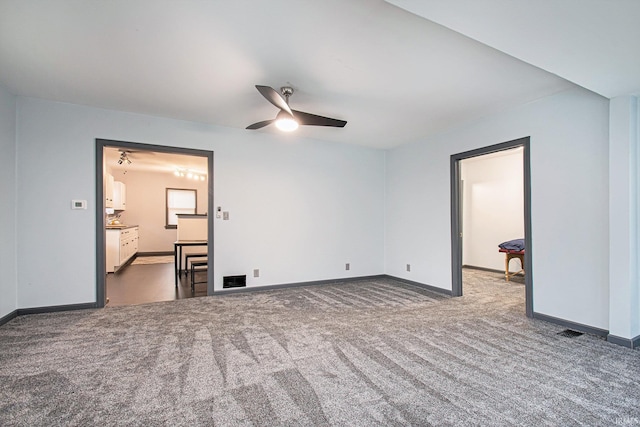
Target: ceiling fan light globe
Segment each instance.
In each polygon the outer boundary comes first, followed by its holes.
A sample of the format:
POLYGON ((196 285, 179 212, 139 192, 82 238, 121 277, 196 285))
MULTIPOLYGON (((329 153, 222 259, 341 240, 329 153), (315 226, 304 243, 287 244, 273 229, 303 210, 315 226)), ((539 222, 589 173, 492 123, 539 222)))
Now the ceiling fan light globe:
POLYGON ((290 132, 295 130, 298 128, 298 124, 296 120, 290 117, 282 117, 284 118, 279 118, 275 123, 276 127, 282 131, 286 132, 290 132))

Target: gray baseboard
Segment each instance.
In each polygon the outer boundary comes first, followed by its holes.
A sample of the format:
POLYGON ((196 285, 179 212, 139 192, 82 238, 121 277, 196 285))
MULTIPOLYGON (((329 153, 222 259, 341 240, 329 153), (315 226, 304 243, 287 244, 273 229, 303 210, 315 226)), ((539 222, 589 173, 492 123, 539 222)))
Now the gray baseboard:
POLYGON ((502 270, 494 269, 483 267, 468 265, 463 265, 462 268, 465 268, 478 270, 490 272, 497 273, 504 275, 506 271, 502 270))
POLYGON ((573 330, 590 334, 603 337, 607 337, 610 331, 570 321, 562 319, 547 315, 534 312, 532 317, 535 319, 542 320, 547 322, 556 324, 573 330))
POLYGON ((223 289, 214 291, 214 294, 220 294, 244 292, 265 291, 277 289, 322 285, 336 283, 346 283, 377 279, 390 279, 429 290, 430 291, 451 296, 452 294, 451 290, 444 289, 421 283, 384 274, 379 275, 363 276, 313 281, 273 285, 223 289))
POLYGON ((433 292, 444 294, 452 297, 452 291, 450 290, 437 287, 419 282, 414 281, 389 275, 384 275, 385 277, 411 285, 423 288, 429 290, 433 292))
POLYGON ((96 304, 94 301, 93 303, 71 304, 65 305, 49 306, 29 308, 21 308, 17 310, 17 315, 39 314, 66 311, 80 310, 96 308, 96 304))
POLYGON ((619 337, 614 335, 608 334, 607 337, 607 341, 612 343, 626 347, 632 349, 640 347, 640 335, 632 339, 619 337))
POLYGON ((389 277, 385 275, 372 275, 370 276, 363 276, 344 278, 321 280, 316 281, 300 282, 272 285, 235 288, 230 288, 215 290, 214 294, 218 295, 219 294, 246 292, 265 291, 277 289, 312 286, 336 283, 348 283, 389 277))
POLYGON ((4 325, 18 316, 18 310, 15 310, 0 318, 0 326, 4 325))
POLYGON ((38 314, 67 311, 80 310, 96 308, 96 302, 90 303, 75 304, 51 306, 28 308, 20 308, 0 318, 0 327, 17 317, 23 315, 38 314))

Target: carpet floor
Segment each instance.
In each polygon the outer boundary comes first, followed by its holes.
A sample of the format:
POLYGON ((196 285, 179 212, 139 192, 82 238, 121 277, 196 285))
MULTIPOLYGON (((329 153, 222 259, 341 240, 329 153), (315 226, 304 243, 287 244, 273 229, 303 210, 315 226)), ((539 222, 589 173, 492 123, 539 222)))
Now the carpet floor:
POLYGON ((464 272, 464 297, 451 298, 388 279, 381 279, 257 292, 230 294, 143 305, 58 313, 20 316, 0 328, 0 426, 104 425, 269 426, 448 426, 578 426, 640 425, 640 352, 617 346, 587 334, 573 338, 557 335, 565 328, 524 317, 524 286, 518 282, 506 283, 500 274, 468 270, 464 272))

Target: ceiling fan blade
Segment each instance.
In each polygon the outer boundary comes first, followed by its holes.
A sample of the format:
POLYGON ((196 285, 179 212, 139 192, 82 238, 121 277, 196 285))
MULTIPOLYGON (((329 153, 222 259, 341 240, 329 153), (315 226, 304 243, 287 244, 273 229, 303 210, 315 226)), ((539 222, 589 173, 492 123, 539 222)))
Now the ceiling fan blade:
POLYGON ((283 110, 292 115, 292 111, 280 94, 270 87, 266 86, 256 85, 256 89, 270 102, 275 106, 282 110, 283 110))
POLYGON ((258 122, 250 125, 246 127, 246 129, 253 130, 259 129, 266 126, 270 124, 275 120, 273 119, 271 120, 267 120, 258 122))
POLYGON ((292 109, 293 115, 300 125, 326 126, 335 127, 344 127, 347 123, 347 121, 330 118, 294 110, 292 109))

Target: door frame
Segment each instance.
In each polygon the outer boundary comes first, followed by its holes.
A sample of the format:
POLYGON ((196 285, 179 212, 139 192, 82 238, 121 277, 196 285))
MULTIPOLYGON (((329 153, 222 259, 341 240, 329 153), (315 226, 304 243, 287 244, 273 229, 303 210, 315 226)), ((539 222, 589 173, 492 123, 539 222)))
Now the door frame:
POLYGON ((531 198, 530 138, 526 137, 452 155, 450 159, 451 199, 451 241, 452 273, 452 296, 462 296, 463 292, 462 279, 462 238, 461 231, 462 227, 461 210, 461 190, 460 161, 467 159, 520 147, 523 147, 523 174, 524 196, 524 234, 526 255, 525 260, 525 311, 527 317, 533 317, 533 289, 532 260, 533 256, 532 249, 531 198))
POLYGON ((106 282, 106 240, 105 207, 105 186, 106 166, 104 160, 104 147, 114 147, 129 150, 141 150, 201 157, 207 157, 207 170, 208 176, 207 185, 208 189, 207 212, 207 242, 208 263, 207 274, 207 295, 212 295, 214 291, 214 245, 213 220, 214 216, 213 183, 213 151, 141 143, 135 142, 101 139, 96 138, 95 161, 96 207, 96 305, 99 309, 105 306, 106 298, 105 286, 106 282))

